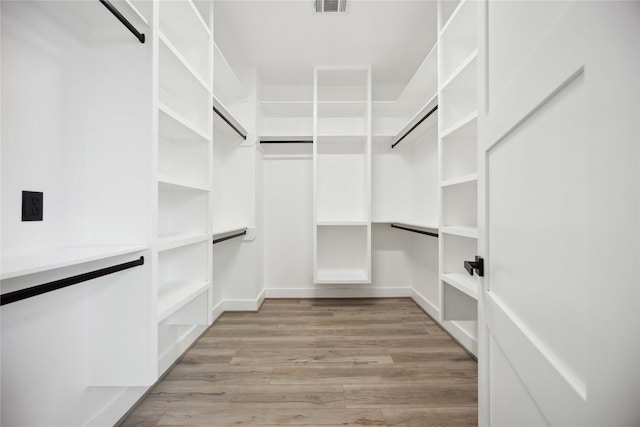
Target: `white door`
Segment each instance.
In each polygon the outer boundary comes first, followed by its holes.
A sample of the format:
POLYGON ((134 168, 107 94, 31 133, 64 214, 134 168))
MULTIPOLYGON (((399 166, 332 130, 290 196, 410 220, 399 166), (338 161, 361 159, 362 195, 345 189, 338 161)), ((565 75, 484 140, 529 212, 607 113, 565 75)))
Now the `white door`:
POLYGON ((480 83, 479 144, 479 250, 486 263, 480 299, 480 369, 479 400, 481 425, 517 427, 534 426, 640 426, 640 317, 639 193, 640 189, 640 2, 498 1, 483 3, 479 59, 486 74, 480 83))

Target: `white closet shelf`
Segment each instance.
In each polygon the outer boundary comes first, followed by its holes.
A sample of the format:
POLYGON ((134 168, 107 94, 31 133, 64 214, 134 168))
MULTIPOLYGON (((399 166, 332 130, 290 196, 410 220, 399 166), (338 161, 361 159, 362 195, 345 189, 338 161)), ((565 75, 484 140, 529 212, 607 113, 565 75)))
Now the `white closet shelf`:
POLYGON ((478 300, 478 295, 477 282, 474 276, 462 273, 446 273, 441 275, 441 280, 446 283, 446 284, 455 288, 466 294, 472 298, 478 300))
POLYGON ((470 9, 475 7, 475 0, 461 0, 445 24, 440 31, 440 38, 450 35, 452 31, 448 31, 450 27, 455 31, 459 29, 460 33, 454 35, 467 35, 474 34, 477 25, 475 21, 475 10, 470 9))
POLYGON ((217 44, 214 41, 214 79, 213 92, 217 98, 227 102, 243 101, 247 99, 247 91, 243 84, 240 81, 217 44))
POLYGON ((370 223, 366 220, 363 219, 359 220, 317 220, 317 226, 365 226, 370 223))
POLYGON ((249 227, 245 226, 220 226, 222 227, 215 228, 212 232, 212 233, 211 237, 215 239, 215 238, 222 237, 227 234, 233 234, 231 233, 241 232, 249 229, 249 227))
MULTIPOLYGON (((191 0, 185 0, 187 1, 171 2, 167 2, 174 7, 170 11, 171 19, 165 22, 176 22, 181 32, 185 39, 196 39, 202 37, 205 35, 209 38, 213 37, 212 33, 196 6, 191 0)), ((165 6, 164 1, 160 6, 165 6)))
POLYGON ((448 136, 459 129, 460 129, 472 121, 477 119, 477 111, 474 111, 463 117, 455 123, 443 131, 439 137, 444 138, 448 136))
POLYGON ((195 281, 191 282, 171 282, 164 284, 159 288, 158 303, 158 323, 164 320, 197 297, 208 290, 209 286, 209 282, 204 282, 195 281))
POLYGON ((260 101, 259 105, 262 110, 264 117, 306 117, 313 118, 313 101, 260 101))
POLYGON ((211 87, 209 83, 192 67, 186 59, 164 34, 160 31, 159 38, 161 44, 173 54, 177 60, 192 77, 201 84, 204 89, 209 93, 211 93, 211 87))
MULTIPOLYGON (((422 125, 421 121, 433 108, 437 107, 438 101, 438 94, 436 93, 429 99, 425 105, 420 108, 402 129, 394 137, 391 144, 394 144, 408 135, 411 130, 419 123, 422 125)), ((433 112, 427 120, 432 119, 436 117, 431 117, 436 111, 433 112)))
POLYGON ((319 268, 317 271, 316 283, 321 284, 363 284, 370 283, 365 270, 361 269, 325 269, 319 268))
POLYGON ((174 234, 162 236, 158 237, 158 251, 160 252, 165 251, 198 243, 209 240, 210 238, 209 234, 199 233, 182 233, 178 234, 174 234))
POLYGON ((188 120, 176 112, 165 104, 159 103, 158 107, 159 111, 165 114, 173 119, 176 123, 181 125, 189 131, 196 134, 204 140, 207 141, 210 139, 208 135, 188 120))
POLYGON ((72 266, 103 259, 138 252, 148 248, 141 245, 82 245, 50 249, 26 254, 3 256, 1 260, 1 272, 0 279, 7 279, 64 267, 72 266))
POLYGON ((160 174, 158 176, 158 181, 159 185, 169 186, 193 190, 204 191, 210 191, 208 186, 202 184, 191 180, 160 174))
POLYGON ((424 231, 432 231, 437 232, 439 229, 439 225, 432 223, 424 223, 413 221, 373 221, 376 223, 390 224, 394 224, 407 227, 412 228, 420 229, 424 231))
POLYGON ((428 53, 420 66, 416 71, 397 99, 397 103, 412 112, 421 107, 425 99, 432 99, 437 92, 437 42, 428 53))
POLYGON ((474 174, 470 174, 450 179, 441 182, 441 187, 447 187, 477 181, 478 179, 478 174, 476 173, 472 173, 474 174))
POLYGON ((248 133, 246 129, 233 115, 230 111, 215 94, 212 95, 213 101, 213 107, 223 116, 228 120, 228 124, 224 119, 214 112, 211 114, 214 114, 214 118, 213 122, 215 127, 224 133, 228 133, 231 129, 232 132, 235 131, 245 136, 245 139, 248 133), (232 128, 234 126, 235 130, 232 128))
MULTIPOLYGON (((474 49, 471 53, 451 74, 446 80, 442 83, 441 90, 446 90, 455 81, 459 78, 464 78, 466 74, 465 71, 474 67, 469 66, 471 65, 475 65, 478 53, 478 49, 474 49)), ((477 73, 473 72, 465 78, 473 81, 465 83, 461 85, 467 88, 470 86, 475 87, 477 82, 474 79, 476 74, 477 73)))
POLYGON ((368 102, 366 101, 317 101, 318 117, 363 117, 367 114, 368 102))
POLYGON ((478 238, 478 232, 477 227, 459 226, 444 226, 440 228, 442 233, 452 235, 471 238, 478 238))

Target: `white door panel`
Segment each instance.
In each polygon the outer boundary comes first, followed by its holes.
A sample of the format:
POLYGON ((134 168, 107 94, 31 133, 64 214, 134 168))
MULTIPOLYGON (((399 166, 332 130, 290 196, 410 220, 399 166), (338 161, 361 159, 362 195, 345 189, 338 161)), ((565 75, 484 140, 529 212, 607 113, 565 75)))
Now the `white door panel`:
POLYGON ((563 426, 613 426, 640 425, 640 362, 640 267, 639 210, 640 132, 640 2, 538 2, 483 2, 479 63, 485 77, 481 79, 479 125, 479 250, 486 263, 479 304, 480 420, 482 425, 511 426, 540 425, 563 426))
POLYGON ((491 405, 490 412, 492 416, 491 425, 497 427, 541 427, 550 425, 539 408, 535 404, 526 388, 502 351, 494 340, 490 339, 489 345, 491 356, 491 362, 494 369, 489 370, 495 374, 491 377, 490 401, 491 405))

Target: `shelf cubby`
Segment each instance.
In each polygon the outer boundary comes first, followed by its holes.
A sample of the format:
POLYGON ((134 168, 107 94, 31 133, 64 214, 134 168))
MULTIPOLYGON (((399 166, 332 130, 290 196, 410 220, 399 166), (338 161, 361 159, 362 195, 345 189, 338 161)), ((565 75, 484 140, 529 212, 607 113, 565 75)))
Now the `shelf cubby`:
POLYGON ((473 260, 477 253, 477 239, 463 236, 450 234, 446 232, 446 228, 441 228, 441 232, 442 254, 443 252, 441 274, 454 274, 469 275, 464 268, 464 261, 473 260))
POLYGON ((474 118, 455 131, 442 138, 442 180, 447 181, 477 173, 477 132, 476 119, 474 118))
POLYGON ((235 102, 247 100, 247 90, 239 79, 222 52, 218 46, 214 42, 213 57, 214 71, 213 94, 225 105, 235 102))
POLYGON ((477 227, 477 182, 474 175, 473 179, 465 181, 459 184, 446 186, 442 188, 442 218, 441 222, 444 227, 450 226, 477 227))
POLYGON ((468 58, 477 47, 477 6, 475 0, 462 0, 456 7, 447 23, 441 29, 439 42, 441 47, 440 64, 440 71, 443 77, 443 81, 453 74, 457 67, 468 58))
POLYGON ((369 98, 369 70, 364 68, 331 68, 317 67, 317 98, 318 102, 334 101, 345 102, 351 102, 355 101, 368 102, 369 98))
POLYGON ((477 76, 476 69, 477 61, 473 60, 451 80, 447 82, 448 84, 441 89, 440 103, 439 105, 441 121, 441 125, 443 129, 449 128, 457 123, 462 119, 477 111, 477 76))
POLYGON ((178 246, 158 253, 158 275, 159 279, 158 294, 158 322, 162 321, 168 317, 202 292, 206 290, 210 284, 209 269, 210 242, 208 236, 206 240, 192 239, 194 243, 178 246))
POLYGON ((316 283, 370 283, 370 232, 368 223, 363 225, 318 225, 317 230, 317 248, 316 283))
POLYGON ((179 52, 180 57, 185 64, 207 88, 211 87, 210 53, 212 35, 202 16, 191 0, 176 0, 159 3, 159 25, 161 34, 160 39, 166 47, 168 41, 175 52, 179 52))
POLYGON ((210 104, 210 92, 201 79, 197 78, 175 53, 168 44, 164 43, 161 37, 159 47, 159 65, 158 69, 159 89, 159 103, 167 106, 169 110, 175 112, 174 115, 179 117, 198 133, 208 137, 211 117, 210 104))
POLYGON ((349 220, 360 221, 368 219, 368 210, 366 204, 367 197, 366 176, 366 154, 318 154, 317 159, 316 210, 318 220, 329 221, 344 221, 349 220))
POLYGON ((177 234, 192 233, 208 233, 208 225, 209 192, 205 191, 172 185, 159 182, 158 187, 158 213, 159 217, 158 226, 158 233, 159 237, 177 234))
POLYGON ((452 286, 448 281, 442 281, 442 298, 443 302, 442 306, 441 315, 443 321, 476 321, 478 317, 477 312, 477 299, 470 295, 471 291, 465 288, 461 289, 457 286, 452 286))
POLYGON ((206 189, 209 185, 209 142, 177 121, 160 109, 159 116, 159 126, 158 139, 159 143, 158 162, 158 171, 161 176, 170 177, 190 183, 194 187, 206 189))

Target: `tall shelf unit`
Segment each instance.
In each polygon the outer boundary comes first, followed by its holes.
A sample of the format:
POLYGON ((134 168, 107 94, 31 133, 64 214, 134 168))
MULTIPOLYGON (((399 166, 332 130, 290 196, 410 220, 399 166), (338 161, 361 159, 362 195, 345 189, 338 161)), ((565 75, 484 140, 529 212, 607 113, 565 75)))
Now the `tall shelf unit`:
POLYGON ((209 296, 211 285, 211 245, 210 241, 212 130, 212 80, 213 38, 211 28, 212 16, 204 16, 191 0, 180 0, 156 3, 157 23, 155 37, 157 69, 157 243, 156 247, 157 267, 155 278, 157 293, 158 353, 158 371, 160 376, 204 330, 210 322, 209 296))
POLYGON ((456 4, 444 1, 439 2, 439 23, 438 57, 439 71, 438 76, 440 108, 439 123, 440 182, 441 204, 440 227, 441 234, 440 245, 441 321, 477 320, 478 283, 476 277, 468 274, 464 268, 464 261, 473 260, 477 252, 477 87, 477 6, 474 0, 462 0, 456 4))
POLYGON ((314 195, 314 282, 318 284, 345 283, 371 283, 371 75, 370 68, 317 67, 314 71, 313 179, 314 195))

